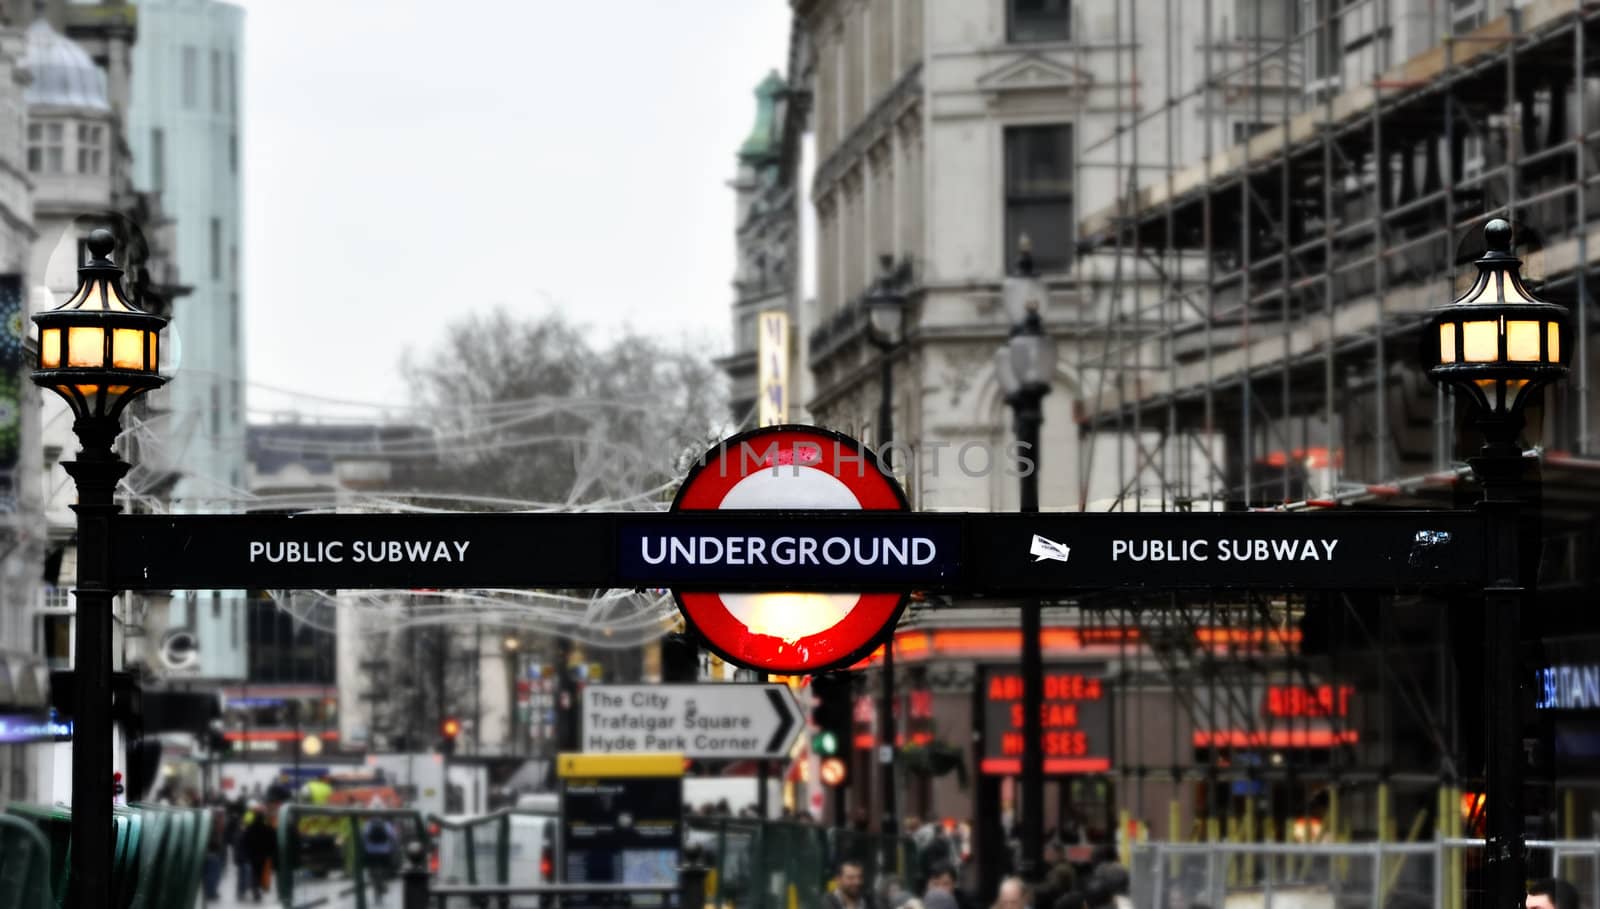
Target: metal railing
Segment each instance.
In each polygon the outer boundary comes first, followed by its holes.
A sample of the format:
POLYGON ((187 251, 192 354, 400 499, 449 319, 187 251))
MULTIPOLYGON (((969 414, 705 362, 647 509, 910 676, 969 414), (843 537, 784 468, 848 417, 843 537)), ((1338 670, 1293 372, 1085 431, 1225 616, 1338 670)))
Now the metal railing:
MULTIPOLYGON (((1132 846, 1131 896, 1137 909, 1188 909, 1246 904, 1263 909, 1282 907, 1402 906, 1411 909, 1463 909, 1474 890, 1483 847, 1482 839, 1437 839, 1432 841, 1301 844, 1273 843, 1140 843, 1132 846)), ((1600 905, 1600 840, 1590 841, 1529 840, 1529 876, 1558 878, 1576 886, 1588 905, 1600 905)))
POLYGON ((685 848, 677 882, 669 884, 568 883, 512 884, 435 884, 427 864, 427 849, 418 841, 407 846, 407 865, 402 874, 402 909, 452 909, 463 906, 479 909, 507 909, 528 903, 513 902, 515 897, 538 897, 531 905, 543 907, 584 906, 654 906, 698 909, 706 904, 706 886, 709 868, 704 862, 701 850, 693 846, 685 848), (567 898, 582 898, 576 902, 567 898))

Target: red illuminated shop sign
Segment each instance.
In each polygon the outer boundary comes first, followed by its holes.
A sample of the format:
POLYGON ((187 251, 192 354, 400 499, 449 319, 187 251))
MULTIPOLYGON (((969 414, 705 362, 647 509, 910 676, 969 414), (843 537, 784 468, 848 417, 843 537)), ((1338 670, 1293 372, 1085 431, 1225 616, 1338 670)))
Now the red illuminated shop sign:
POLYGON ((1286 685, 1273 685, 1268 687, 1263 706, 1263 713, 1266 718, 1281 719, 1349 717, 1355 690, 1353 686, 1324 684, 1312 686, 1286 685))
MULTIPOLYGON (((1111 711, 1101 665, 1085 666, 1056 666, 1045 669, 1041 715, 1043 770, 1048 775, 1103 772, 1110 769, 1111 711)), ((983 726, 985 749, 980 768, 983 773, 998 775, 1020 775, 1023 751, 1023 680, 1018 666, 986 667, 982 681, 984 693, 983 726)))
MULTIPOLYGON (((1351 720, 1358 706, 1355 686, 1340 684, 1300 684, 1278 683, 1263 686, 1255 697, 1241 698, 1241 705, 1255 703, 1257 712, 1254 716, 1244 715, 1229 704, 1218 704, 1216 729, 1196 728, 1191 736, 1195 748, 1278 749, 1322 749, 1354 744, 1361 739, 1351 720)), ((1203 706, 1196 712, 1201 716, 1208 715, 1209 710, 1203 706)))

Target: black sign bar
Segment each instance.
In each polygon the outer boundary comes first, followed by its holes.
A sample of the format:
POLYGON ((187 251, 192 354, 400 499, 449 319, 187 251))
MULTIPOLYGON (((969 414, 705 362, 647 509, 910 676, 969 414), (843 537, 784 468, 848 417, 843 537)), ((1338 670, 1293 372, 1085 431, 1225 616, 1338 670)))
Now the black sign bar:
POLYGON ((715 591, 932 591, 1001 596, 1109 589, 1409 589, 1482 583, 1485 560, 1483 519, 1472 511, 1253 513, 969 513, 720 511, 716 512, 625 513, 119 516, 113 523, 113 584, 120 589, 661 588, 715 591))

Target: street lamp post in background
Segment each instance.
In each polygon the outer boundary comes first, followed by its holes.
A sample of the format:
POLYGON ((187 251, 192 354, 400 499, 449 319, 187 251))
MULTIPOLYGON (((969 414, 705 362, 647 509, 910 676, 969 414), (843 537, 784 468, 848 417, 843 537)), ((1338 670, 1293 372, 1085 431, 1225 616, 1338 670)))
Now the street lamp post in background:
MULTIPOLYGON (((902 288, 907 276, 905 267, 895 268, 892 256, 884 255, 880 257, 880 276, 865 301, 871 329, 869 339, 880 351, 880 395, 877 425, 877 444, 884 469, 893 472, 890 446, 893 441, 893 357, 902 340, 907 304, 902 288)), ((880 737, 878 759, 880 763, 882 794, 882 813, 880 831, 884 836, 892 836, 898 832, 894 763, 894 705, 895 697, 894 628, 889 628, 885 640, 879 708, 880 737)))
POLYGON ((1472 288, 1452 303, 1434 310, 1427 342, 1432 353, 1428 376, 1469 397, 1486 444, 1469 462, 1484 491, 1479 507, 1486 521, 1489 586, 1485 590, 1486 841, 1485 854, 1490 907, 1510 909, 1524 905, 1525 868, 1522 800, 1523 786, 1520 706, 1520 607, 1529 587, 1538 584, 1524 568, 1524 544, 1536 549, 1539 540, 1523 541, 1526 462, 1520 437, 1527 403, 1541 388, 1567 376, 1569 340, 1567 309, 1535 298, 1519 278, 1520 259, 1512 254, 1513 227, 1499 218, 1485 225, 1486 252, 1476 263, 1480 272, 1472 288))
POLYGON ((64 397, 74 416, 73 430, 81 446, 75 460, 62 464, 77 486, 77 539, 78 553, 74 674, 72 800, 73 883, 70 905, 82 907, 96 906, 111 878, 113 781, 112 656, 114 591, 110 584, 110 529, 119 507, 114 500, 115 488, 130 466, 113 450, 123 410, 137 397, 165 383, 159 372, 159 335, 167 319, 141 310, 128 299, 122 285, 123 271, 109 258, 117 243, 111 231, 96 229, 87 240, 91 261, 79 268, 79 288, 62 307, 32 317, 39 330, 39 354, 32 380, 64 397))
POLYGON ((521 708, 519 691, 522 680, 522 659, 520 638, 513 634, 505 637, 503 643, 507 661, 507 669, 509 677, 509 737, 507 754, 513 756, 521 754, 520 718, 521 708))
MULTIPOLYGON (((1054 341, 1044 330, 1040 313, 1043 292, 1034 273, 1029 241, 1025 235, 1019 244, 1018 275, 1007 289, 1022 296, 1021 321, 1012 327, 1009 340, 995 353, 995 370, 1001 389, 1014 414, 1020 484, 1019 512, 1038 512, 1039 438, 1043 420, 1042 400, 1049 392, 1056 361, 1054 341)), ((1019 872, 1025 881, 1036 882, 1042 872, 1043 806, 1042 699, 1043 690, 1041 604, 1036 601, 1023 604, 1021 617, 1023 742, 1021 765, 1021 851, 1019 872)))

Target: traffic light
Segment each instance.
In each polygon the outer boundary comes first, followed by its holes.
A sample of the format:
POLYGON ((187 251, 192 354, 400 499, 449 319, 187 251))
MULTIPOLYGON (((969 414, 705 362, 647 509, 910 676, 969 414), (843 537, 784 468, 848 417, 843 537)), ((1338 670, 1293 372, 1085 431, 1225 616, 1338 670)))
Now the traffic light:
POLYGON ((847 763, 840 755, 848 749, 853 724, 852 681, 848 674, 836 673, 813 677, 811 684, 813 703, 811 719, 816 729, 811 741, 812 751, 823 759, 828 772, 823 774, 823 781, 829 786, 841 786, 848 782, 847 763))
POLYGON ((461 729, 461 722, 456 717, 446 717, 441 723, 441 738, 438 749, 441 754, 448 756, 455 753, 456 741, 461 729))

